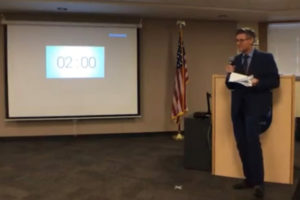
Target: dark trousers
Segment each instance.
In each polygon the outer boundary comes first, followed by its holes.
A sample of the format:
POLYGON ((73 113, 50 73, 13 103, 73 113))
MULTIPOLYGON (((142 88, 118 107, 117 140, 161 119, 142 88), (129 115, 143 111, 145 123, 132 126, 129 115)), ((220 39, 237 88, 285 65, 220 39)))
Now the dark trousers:
POLYGON ((246 108, 245 102, 242 97, 233 99, 232 104, 232 118, 234 133, 240 157, 242 162, 244 175, 248 184, 253 185, 262 185, 264 181, 264 172, 262 151, 260 142, 259 138, 260 132, 260 128, 259 123, 260 115, 256 113, 247 113, 246 108))

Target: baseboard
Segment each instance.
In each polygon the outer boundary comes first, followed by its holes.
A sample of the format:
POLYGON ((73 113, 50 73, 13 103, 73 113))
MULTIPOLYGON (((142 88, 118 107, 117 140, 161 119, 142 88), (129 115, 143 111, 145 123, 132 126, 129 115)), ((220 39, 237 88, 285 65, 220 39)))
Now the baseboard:
MULTIPOLYGON (((162 135, 167 135, 171 137, 173 135, 177 134, 177 131, 162 131, 160 132, 144 132, 124 133, 107 133, 91 134, 87 134, 71 135, 73 134, 67 135, 48 135, 42 136, 44 135, 32 136, 22 136, 4 137, 0 137, 0 140, 4 141, 15 140, 13 141, 20 140, 46 140, 44 139, 51 140, 63 139, 82 138, 86 139, 89 138, 95 138, 100 137, 104 138, 123 137, 148 137, 162 135)), ((183 130, 182 133, 184 133, 183 130)))

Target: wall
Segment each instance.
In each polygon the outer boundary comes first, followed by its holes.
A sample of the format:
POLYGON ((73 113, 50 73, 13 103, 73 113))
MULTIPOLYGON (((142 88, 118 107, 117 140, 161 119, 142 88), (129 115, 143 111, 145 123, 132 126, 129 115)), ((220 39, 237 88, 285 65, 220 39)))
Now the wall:
MULTIPOLYGON (((4 47, 1 45, 0 54, 0 84, 0 136, 8 136, 65 135, 115 133, 128 133, 174 131, 177 129, 175 125, 170 118, 170 112, 174 80, 178 34, 178 30, 176 24, 176 20, 145 19, 141 30, 140 49, 140 100, 142 117, 135 119, 109 119, 51 121, 33 121, 19 122, 5 121, 5 108, 4 53, 4 47)), ((229 57, 235 54, 234 35, 236 23, 232 22, 192 21, 186 21, 187 25, 184 30, 184 36, 190 80, 188 88, 188 95, 189 115, 195 111, 206 111, 206 100, 205 93, 211 90, 211 78, 212 74, 223 74, 225 65, 229 57)), ((0 43, 3 44, 3 26, 0 29, 0 43)))

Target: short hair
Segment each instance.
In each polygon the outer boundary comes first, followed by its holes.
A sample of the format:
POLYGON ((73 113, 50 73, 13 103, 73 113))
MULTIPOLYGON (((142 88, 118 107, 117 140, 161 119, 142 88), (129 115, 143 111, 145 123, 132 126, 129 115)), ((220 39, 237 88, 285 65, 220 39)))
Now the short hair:
POLYGON ((246 36, 250 37, 251 39, 252 37, 255 42, 256 35, 253 29, 246 27, 242 28, 237 29, 236 34, 236 36, 240 34, 246 34, 246 36))

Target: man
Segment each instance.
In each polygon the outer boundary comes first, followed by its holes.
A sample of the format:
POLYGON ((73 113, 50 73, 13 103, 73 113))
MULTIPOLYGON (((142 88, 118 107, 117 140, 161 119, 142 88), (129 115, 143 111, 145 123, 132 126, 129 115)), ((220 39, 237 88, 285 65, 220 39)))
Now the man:
POLYGON ((261 118, 269 112, 272 108, 272 96, 271 89, 279 87, 279 79, 278 70, 272 54, 267 53, 256 50, 253 46, 255 39, 255 32, 248 28, 242 28, 237 30, 236 35, 236 44, 238 49, 241 53, 235 57, 231 64, 226 66, 227 77, 226 82, 227 87, 232 90, 231 114, 235 138, 242 163, 245 180, 233 186, 236 189, 254 188, 254 195, 257 197, 264 197, 264 173, 262 151, 259 136, 261 132, 259 123, 261 118), (252 75, 255 77, 251 80, 252 84, 250 88, 237 83, 229 82, 229 79, 231 72, 241 73, 247 75, 252 75))

